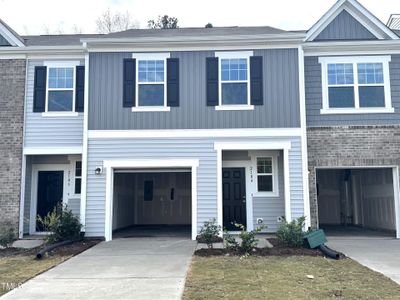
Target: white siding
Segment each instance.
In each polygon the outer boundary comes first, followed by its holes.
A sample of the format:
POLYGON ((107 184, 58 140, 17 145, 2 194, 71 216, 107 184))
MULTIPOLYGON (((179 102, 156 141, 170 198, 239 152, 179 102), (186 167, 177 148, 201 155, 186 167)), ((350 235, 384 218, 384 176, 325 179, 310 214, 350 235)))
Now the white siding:
MULTIPOLYGON (((108 138, 106 139, 89 139, 87 197, 86 236, 104 236, 105 216, 105 188, 106 174, 95 175, 94 171, 96 167, 103 166, 103 160, 122 159, 182 158, 191 159, 199 159, 197 190, 198 202, 197 211, 198 227, 211 218, 217 218, 217 156, 213 146, 215 141, 235 141, 235 139, 219 138, 210 139, 198 138, 170 138, 148 139, 138 138, 134 139, 108 138)), ((289 153, 292 217, 298 217, 304 214, 301 159, 300 137, 266 138, 243 138, 239 141, 261 141, 288 140, 292 141, 292 148, 289 153)))

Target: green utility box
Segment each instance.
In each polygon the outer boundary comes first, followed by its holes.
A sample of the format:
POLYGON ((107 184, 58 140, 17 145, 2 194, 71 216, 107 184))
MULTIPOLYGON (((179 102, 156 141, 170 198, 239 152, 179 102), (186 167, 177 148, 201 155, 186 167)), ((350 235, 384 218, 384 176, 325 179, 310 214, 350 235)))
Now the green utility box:
POLYGON ((313 231, 305 235, 304 237, 307 242, 309 246, 309 247, 313 249, 318 247, 321 245, 326 243, 327 241, 324 231, 321 229, 319 230, 313 231))

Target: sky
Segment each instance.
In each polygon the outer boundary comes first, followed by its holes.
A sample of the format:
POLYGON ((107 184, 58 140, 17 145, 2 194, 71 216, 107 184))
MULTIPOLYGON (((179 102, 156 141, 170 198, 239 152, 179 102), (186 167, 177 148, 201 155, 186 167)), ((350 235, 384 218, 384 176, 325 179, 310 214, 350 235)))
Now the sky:
MULTIPOLYGON (((109 9, 113 12, 129 13, 138 24, 140 28, 146 28, 148 20, 157 18, 157 16, 166 14, 178 18, 180 27, 202 27, 209 22, 216 26, 270 26, 288 30, 302 30, 310 28, 337 0, 206 0, 154 0, 150 1, 138 0, 7 0, 0 0, 0 18, 21 35, 53 33, 74 33, 78 31, 85 33, 96 33, 96 19, 105 11, 109 9)), ((400 13, 400 0, 358 0, 385 24, 392 13, 400 13)))

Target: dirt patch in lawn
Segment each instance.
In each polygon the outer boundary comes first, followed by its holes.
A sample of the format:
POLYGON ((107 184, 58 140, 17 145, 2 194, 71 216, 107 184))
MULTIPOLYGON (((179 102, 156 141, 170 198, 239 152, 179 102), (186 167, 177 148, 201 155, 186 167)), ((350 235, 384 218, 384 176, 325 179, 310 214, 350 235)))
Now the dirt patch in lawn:
POLYGON ((9 248, 0 250, 0 296, 19 286, 26 281, 48 270, 74 256, 86 250, 100 242, 99 240, 88 239, 57 248, 47 253, 41 260, 37 260, 36 257, 37 252, 42 248, 40 247, 31 249, 9 248))
POLYGON ((323 299, 400 299, 400 286, 384 276, 365 267, 350 259, 337 260, 327 259, 321 256, 274 256, 264 257, 256 256, 242 257, 230 256, 198 257, 193 258, 186 282, 183 300, 196 299, 292 299, 300 300, 323 299))
MULTIPOLYGON (((294 248, 288 247, 279 242, 279 240, 275 238, 269 238, 268 240, 273 246, 273 248, 254 248, 250 255, 263 256, 324 256, 318 249, 312 249, 300 247, 301 248, 294 248)), ((238 250, 223 248, 225 249, 215 249, 217 248, 209 249, 203 248, 195 251, 195 255, 204 257, 211 256, 241 256, 244 254, 238 250)))

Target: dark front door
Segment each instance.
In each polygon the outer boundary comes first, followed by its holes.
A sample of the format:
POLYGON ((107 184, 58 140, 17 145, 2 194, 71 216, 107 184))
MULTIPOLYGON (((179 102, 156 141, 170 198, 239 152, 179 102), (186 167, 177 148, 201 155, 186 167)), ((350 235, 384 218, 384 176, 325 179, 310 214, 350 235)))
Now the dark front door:
POLYGON ((234 223, 242 224, 246 226, 246 201, 245 178, 245 168, 223 168, 222 175, 223 173, 223 225, 225 229, 232 230, 238 230, 238 228, 234 226, 234 223))
MULTIPOLYGON (((44 217, 51 211, 52 211, 57 204, 62 203, 63 193, 63 183, 64 171, 38 171, 38 181, 37 204, 37 215, 44 217)), ((36 229, 38 231, 44 231, 43 227, 39 224, 37 224, 36 229)))

